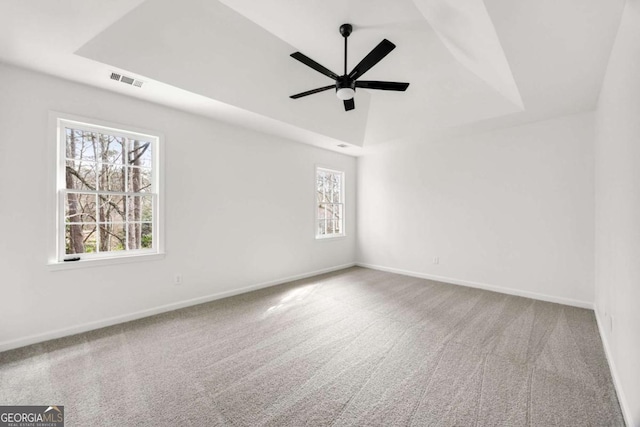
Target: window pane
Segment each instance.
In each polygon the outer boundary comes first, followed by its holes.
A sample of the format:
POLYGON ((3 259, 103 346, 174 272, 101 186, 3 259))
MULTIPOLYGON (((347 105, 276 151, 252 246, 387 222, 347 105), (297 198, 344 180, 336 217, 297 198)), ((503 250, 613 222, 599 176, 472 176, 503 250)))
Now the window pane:
POLYGON ((96 161, 99 154, 99 147, 96 135, 91 133, 69 128, 65 128, 66 142, 66 158, 71 159, 90 161, 96 161))
POLYGON ((125 225, 121 223, 109 223, 105 224, 99 224, 100 234, 100 252, 120 251, 126 249, 126 236, 125 225))
MULTIPOLYGON (((332 201, 331 200, 331 188, 329 180, 330 179, 325 179, 323 182, 323 201, 328 202, 332 201)), ((328 177, 328 173, 326 176, 328 177)))
POLYGON ((152 170, 148 168, 128 167, 128 178, 127 191, 136 193, 141 192, 152 192, 151 184, 152 170))
POLYGON ((92 222, 96 221, 96 198, 95 194, 67 193, 65 199, 65 222, 92 222))
POLYGON ((153 238, 152 236, 153 232, 153 228, 151 223, 143 223, 139 224, 141 231, 139 243, 139 249, 149 249, 153 247, 153 238))
POLYGON ((316 192, 317 200, 318 202, 322 202, 323 197, 322 196, 323 181, 318 174, 316 181, 316 192))
POLYGON ((153 196, 149 195, 150 196, 128 196, 127 200, 128 214, 128 221, 133 221, 137 222, 142 221, 150 222, 153 221, 153 196))
POLYGON ((132 140, 129 145, 128 160, 128 164, 134 166, 139 166, 148 168, 152 168, 152 145, 149 141, 132 140))
POLYGON ((123 222, 126 220, 125 201, 125 196, 119 195, 111 195, 103 193, 99 195, 99 207, 98 218, 99 222, 123 222))
POLYGON ((324 204, 320 204, 318 205, 317 214, 317 219, 324 219, 325 217, 325 206, 324 204))
POLYGON ((145 248, 149 249, 153 248, 153 227, 151 223, 143 223, 142 226, 142 239, 141 244, 143 248, 145 248))
POLYGON ((153 247, 153 227, 152 223, 146 223, 131 223, 127 224, 128 230, 128 249, 144 249, 153 247))
POLYGON ((127 196, 127 209, 128 215, 127 217, 128 221, 141 221, 141 214, 142 210, 141 201, 140 197, 134 196, 127 196))
POLYGON ((122 166, 103 164, 98 165, 98 186, 100 191, 123 192, 125 191, 125 178, 124 174, 125 168, 122 166))
POLYGON ((333 219, 333 205, 331 204, 325 204, 325 217, 328 221, 329 220, 333 219))
POLYGON ((324 210, 323 216, 318 219, 329 219, 327 220, 337 219, 339 214, 338 209, 339 205, 335 204, 323 204, 324 210))
POLYGON ((95 190, 96 182, 96 164, 92 162, 67 160, 66 163, 65 180, 67 189, 90 190, 95 190))
POLYGON ((153 196, 140 196, 141 202, 141 220, 149 222, 153 221, 153 196))
POLYGON ((342 189, 341 185, 340 176, 338 175, 334 175, 334 179, 332 185, 332 201, 338 203, 341 201, 341 189, 342 189))
POLYGON ((65 254, 76 254, 96 252, 96 224, 71 224, 65 226, 65 254))
POLYGON ((124 164, 126 145, 126 139, 122 137, 118 137, 104 134, 99 134, 100 145, 101 149, 100 161, 106 163, 120 165, 124 164))

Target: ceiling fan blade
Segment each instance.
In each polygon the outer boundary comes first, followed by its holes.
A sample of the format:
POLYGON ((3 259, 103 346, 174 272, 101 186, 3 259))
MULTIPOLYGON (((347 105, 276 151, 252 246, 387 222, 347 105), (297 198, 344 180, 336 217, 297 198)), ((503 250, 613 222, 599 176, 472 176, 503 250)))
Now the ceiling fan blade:
POLYGON ((358 65, 356 65, 349 75, 349 79, 356 79, 363 75, 367 71, 375 65, 394 49, 396 47, 393 43, 386 39, 385 39, 377 45, 358 65))
POLYGON ((349 111, 354 109, 355 107, 355 103, 353 98, 346 100, 343 101, 345 109, 345 111, 349 111))
POLYGON ((335 88, 335 85, 329 85, 331 86, 327 86, 311 90, 293 95, 290 96, 290 98, 295 99, 306 96, 321 92, 327 90, 334 88, 335 88))
POLYGON ((311 59, 305 55, 299 52, 292 53, 290 56, 306 65, 315 70, 333 79, 333 80, 337 80, 339 76, 335 73, 311 59))
POLYGON ((359 88, 372 89, 384 90, 397 91, 405 91, 409 85, 409 83, 394 82, 380 81, 356 81, 355 85, 359 88))

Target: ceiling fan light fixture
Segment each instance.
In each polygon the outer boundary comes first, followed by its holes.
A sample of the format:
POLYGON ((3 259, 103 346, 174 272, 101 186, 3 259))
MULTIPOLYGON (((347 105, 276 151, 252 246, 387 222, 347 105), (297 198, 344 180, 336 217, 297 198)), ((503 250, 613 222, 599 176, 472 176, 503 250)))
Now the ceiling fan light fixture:
POLYGON ((353 98, 355 94, 355 90, 351 88, 338 88, 336 92, 337 97, 342 100, 348 100, 353 98))

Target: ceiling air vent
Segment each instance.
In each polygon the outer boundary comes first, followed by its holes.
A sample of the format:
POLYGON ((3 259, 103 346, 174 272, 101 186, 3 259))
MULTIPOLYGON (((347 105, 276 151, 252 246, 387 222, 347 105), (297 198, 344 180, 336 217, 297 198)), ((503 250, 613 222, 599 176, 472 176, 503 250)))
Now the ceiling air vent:
POLYGON ((115 72, 111 72, 110 77, 110 79, 114 80, 119 81, 126 84, 141 88, 144 82, 127 76, 124 76, 120 74, 115 72))
POLYGON ((337 146, 337 147, 342 148, 346 148, 349 146, 346 144, 340 144, 338 145, 337 146))

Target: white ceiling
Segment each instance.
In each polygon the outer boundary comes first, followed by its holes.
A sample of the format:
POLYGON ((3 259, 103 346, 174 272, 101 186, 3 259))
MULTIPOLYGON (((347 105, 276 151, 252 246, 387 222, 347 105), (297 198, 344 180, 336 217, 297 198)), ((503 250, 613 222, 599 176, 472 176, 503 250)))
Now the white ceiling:
POLYGON ((625 0, 377 0, 264 0, 260 2, 249 0, 112 0, 108 2, 97 0, 0 0, 0 61, 29 68, 304 142, 357 155, 364 147, 405 137, 422 138, 469 132, 532 121, 594 108, 625 0), (296 49, 342 75, 343 41, 337 29, 344 22, 352 23, 355 29, 349 40, 349 69, 385 37, 398 47, 365 75, 367 80, 410 81, 407 93, 358 89, 354 111, 346 112, 332 90, 296 100, 289 99, 288 95, 331 84, 331 80, 289 57, 296 49), (146 82, 140 89, 109 80, 110 71, 122 72, 146 82), (344 141, 350 146, 342 149, 335 147, 344 141))

